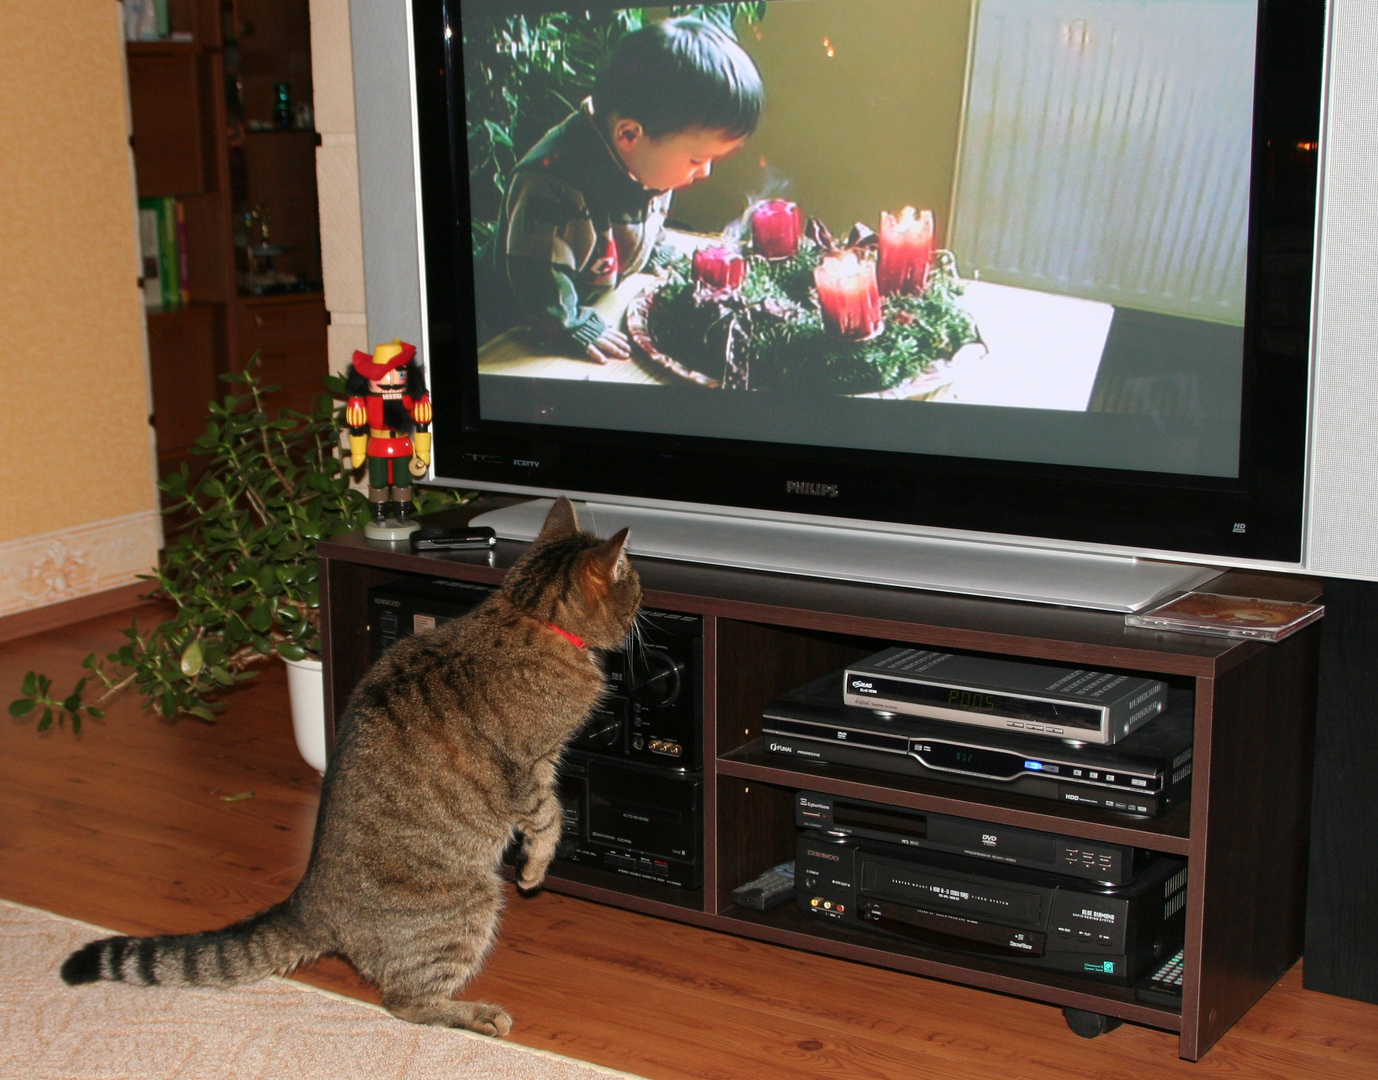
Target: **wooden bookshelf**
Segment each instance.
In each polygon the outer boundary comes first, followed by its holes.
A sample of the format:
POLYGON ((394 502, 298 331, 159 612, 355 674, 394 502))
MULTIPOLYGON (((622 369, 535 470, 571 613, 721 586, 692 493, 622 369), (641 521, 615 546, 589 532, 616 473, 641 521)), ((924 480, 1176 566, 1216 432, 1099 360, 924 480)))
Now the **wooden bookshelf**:
POLYGON ((185 303, 180 309, 148 312, 148 336, 160 476, 180 467, 205 425, 207 403, 225 391, 217 376, 244 367, 256 352, 262 355, 264 380, 283 388, 271 401, 272 406, 305 407, 327 373, 326 312, 323 298, 315 166, 316 132, 304 126, 258 132, 273 121, 271 87, 289 83, 295 102, 311 102, 308 0, 173 0, 170 10, 175 40, 127 43, 126 51, 138 197, 172 196, 181 207, 185 303), (251 279, 244 218, 255 207, 268 207, 272 243, 288 250, 273 263, 280 276, 298 278, 297 284, 267 285, 251 279))

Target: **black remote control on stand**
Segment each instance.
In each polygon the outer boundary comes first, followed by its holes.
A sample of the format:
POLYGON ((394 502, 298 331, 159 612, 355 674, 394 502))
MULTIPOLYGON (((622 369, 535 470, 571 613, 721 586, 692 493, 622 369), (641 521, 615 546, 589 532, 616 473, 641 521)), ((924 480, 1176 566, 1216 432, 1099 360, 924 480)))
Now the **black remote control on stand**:
POLYGON ((1182 1003, 1182 983, 1184 964, 1184 950, 1178 950, 1176 954, 1150 976, 1135 987, 1135 996, 1140 1000, 1153 1004, 1163 1005, 1180 1010, 1182 1003))

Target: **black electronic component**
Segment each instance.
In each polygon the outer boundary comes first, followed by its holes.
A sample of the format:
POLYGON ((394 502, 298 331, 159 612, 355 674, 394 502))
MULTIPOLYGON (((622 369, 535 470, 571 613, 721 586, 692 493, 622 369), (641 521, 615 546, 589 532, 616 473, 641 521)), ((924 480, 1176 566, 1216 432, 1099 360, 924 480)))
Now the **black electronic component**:
POLYGON ((464 581, 416 576, 376 586, 368 591, 368 626, 371 657, 374 661, 391 645, 402 638, 434 628, 471 611, 486 599, 493 591, 493 587, 464 581))
POLYGON ((702 705, 699 673, 702 669, 702 616, 651 610, 643 612, 639 622, 639 640, 610 658, 607 668, 610 682, 626 699, 626 737, 623 752, 630 759, 672 770, 697 770, 702 768, 702 705))
POLYGON ((1126 884, 1153 857, 1151 852, 1122 845, 937 814, 812 791, 801 791, 796 794, 796 826, 836 835, 879 840, 904 846, 945 852, 990 862, 1018 865, 1111 885, 1126 884))
POLYGON ((978 861, 970 858, 802 831, 796 844, 797 906, 805 916, 854 928, 876 930, 952 951, 975 953, 1122 985, 1131 985, 1184 942, 1187 874, 1186 861, 1165 855, 1152 859, 1128 884, 1110 887, 1026 868, 978 861))
POLYGON ((564 813, 564 829, 557 859, 682 888, 696 888, 702 883, 703 781, 701 773, 672 774, 657 767, 575 750, 566 753, 560 768, 560 795, 564 813))
MULTIPOLYGON (((702 769, 702 711, 699 673, 702 668, 702 616, 647 610, 640 615, 638 640, 627 648, 602 654, 610 691, 570 743, 576 748, 640 761, 670 770, 691 771, 702 769)), ((415 576, 373 587, 368 595, 371 654, 374 660, 399 638, 430 629, 468 613, 493 591, 493 587, 448 579, 415 576)))

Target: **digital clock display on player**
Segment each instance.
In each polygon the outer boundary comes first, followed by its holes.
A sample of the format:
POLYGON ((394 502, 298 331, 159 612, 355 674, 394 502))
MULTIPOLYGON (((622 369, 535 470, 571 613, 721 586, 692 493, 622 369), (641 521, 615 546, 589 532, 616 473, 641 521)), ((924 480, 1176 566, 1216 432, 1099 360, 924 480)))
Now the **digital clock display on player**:
POLYGON ((1100 730, 1104 711, 1102 707, 1049 701, 959 687, 892 679, 868 674, 850 678, 848 689, 855 695, 864 696, 873 707, 883 707, 887 702, 921 706, 940 719, 947 713, 960 714, 965 718, 974 714, 1000 718, 1011 721, 1061 727, 1071 730, 1100 730))
POLYGON ((927 767, 936 770, 965 773, 1000 780, 1010 780, 1021 775, 1040 774, 1061 780, 1103 787, 1122 788, 1143 792, 1158 791, 1161 786, 1157 778, 1138 773, 1032 757, 1018 753, 924 738, 911 741, 911 754, 927 767))
MULTIPOLYGON (((952 740, 894 732, 869 732, 832 724, 778 717, 766 714, 767 750, 785 754, 805 754, 793 740, 815 745, 851 746, 863 752, 881 751, 886 755, 906 756, 934 771, 981 777, 1000 782, 1012 781, 1019 777, 1041 776, 1062 786, 1121 789, 1146 796, 1163 791, 1166 781, 1152 769, 1144 770, 1125 763, 1118 767, 1103 758, 1097 762, 1038 755, 1025 751, 998 749, 952 740)), ((827 760, 822 754, 810 753, 811 758, 827 760)))
POLYGON ((1019 755, 989 749, 956 744, 925 741, 922 745, 915 745, 916 756, 926 765, 932 768, 969 773, 999 779, 1010 779, 1029 771, 1043 771, 1056 772, 1056 768, 1045 769, 1042 762, 1027 762, 1039 766, 1034 770, 1027 769, 1025 758, 1019 755))

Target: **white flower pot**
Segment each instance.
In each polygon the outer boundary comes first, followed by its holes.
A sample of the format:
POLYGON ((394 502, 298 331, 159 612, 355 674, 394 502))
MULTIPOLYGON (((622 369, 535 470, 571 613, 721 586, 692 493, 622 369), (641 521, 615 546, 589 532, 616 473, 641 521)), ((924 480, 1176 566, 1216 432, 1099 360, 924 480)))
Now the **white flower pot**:
POLYGON ((300 661, 286 660, 289 697, 293 726, 297 748, 305 761, 323 775, 326 767, 326 730, 323 685, 323 666, 321 660, 305 659, 300 661))

